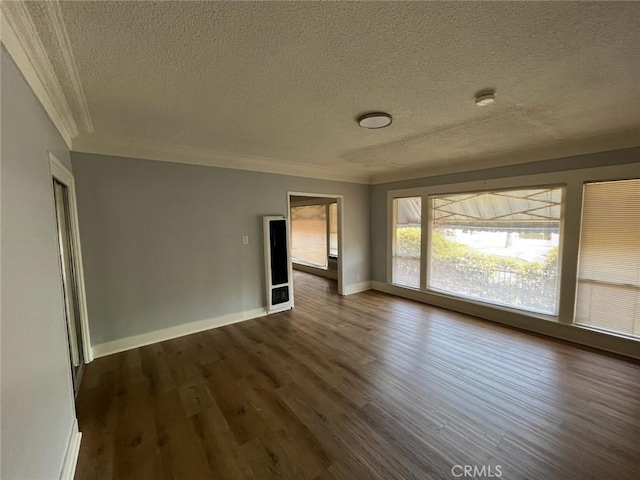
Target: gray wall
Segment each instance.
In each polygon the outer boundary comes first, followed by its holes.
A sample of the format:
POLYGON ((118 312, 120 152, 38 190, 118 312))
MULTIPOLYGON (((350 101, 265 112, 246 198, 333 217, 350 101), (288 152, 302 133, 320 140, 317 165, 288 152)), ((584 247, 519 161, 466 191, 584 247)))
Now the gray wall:
POLYGON ((69 151, 57 131, 6 51, 2 47, 1 52, 1 260, 2 315, 1 336, 1 449, 2 463, 0 478, 10 480, 54 479, 59 477, 67 444, 75 418, 63 309, 62 287, 60 278, 50 169, 47 150, 51 150, 59 160, 70 167, 69 151))
POLYGON ((387 192, 391 190, 439 185, 513 177, 594 167, 637 162, 640 158, 640 147, 550 160, 525 164, 422 178, 376 185, 372 187, 371 196, 371 249, 372 253, 371 262, 372 280, 386 283, 387 277, 387 263, 386 259, 387 251, 387 192))
POLYGON ((228 169, 78 153, 72 152, 75 175, 91 337, 93 345, 182 324, 259 308, 265 306, 262 215, 286 214, 287 191, 344 195, 344 220, 345 286, 370 280, 370 186, 228 169), (241 244, 242 234, 251 237, 248 247, 241 244))

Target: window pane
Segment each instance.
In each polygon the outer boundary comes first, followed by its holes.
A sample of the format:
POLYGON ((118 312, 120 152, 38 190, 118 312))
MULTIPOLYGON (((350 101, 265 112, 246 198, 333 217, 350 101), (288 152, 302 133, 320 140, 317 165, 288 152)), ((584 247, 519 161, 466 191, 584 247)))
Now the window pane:
POLYGON ((430 197, 431 221, 429 288, 464 297, 525 310, 550 314, 557 314, 558 256, 562 188, 541 188, 438 196, 430 197))
POLYGON ((330 226, 329 249, 329 255, 334 257, 338 257, 338 224, 337 207, 337 203, 332 203, 334 204, 330 204, 329 213, 330 211, 330 226))
POLYGON ((291 249, 292 261, 322 268, 327 268, 327 240, 326 205, 313 205, 311 206, 291 207, 291 219, 292 241, 291 249))
POLYGON ((611 331, 640 337, 640 180, 609 182, 585 184, 584 194, 575 323, 596 327, 611 331))
POLYGON ((394 213, 395 223, 393 231, 394 236, 393 249, 392 283, 415 288, 420 288, 421 228, 421 197, 394 199, 394 213))

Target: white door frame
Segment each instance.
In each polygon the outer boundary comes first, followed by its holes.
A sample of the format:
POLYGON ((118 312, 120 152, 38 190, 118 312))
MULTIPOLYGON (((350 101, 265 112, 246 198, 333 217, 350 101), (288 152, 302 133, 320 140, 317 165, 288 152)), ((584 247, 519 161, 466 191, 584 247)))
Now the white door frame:
POLYGON ((77 209, 75 185, 75 181, 72 173, 49 151, 49 159, 51 176, 68 188, 69 198, 71 239, 74 251, 73 259, 76 275, 80 313, 80 321, 83 346, 83 356, 86 363, 90 363, 94 358, 90 338, 84 277, 77 209))
MULTIPOLYGON (((344 234, 344 214, 343 216, 344 199, 343 195, 319 193, 288 191, 287 194, 287 217, 289 220, 289 224, 291 225, 290 213, 291 211, 291 196, 301 196, 323 198, 331 198, 337 200, 338 219, 338 258, 337 265, 338 269, 337 274, 338 294, 344 297, 344 244, 343 240, 344 234)), ((290 226, 289 230, 289 243, 291 243, 291 232, 292 228, 290 226)), ((290 264, 290 272, 292 268, 292 260, 290 256, 289 260, 290 264)))

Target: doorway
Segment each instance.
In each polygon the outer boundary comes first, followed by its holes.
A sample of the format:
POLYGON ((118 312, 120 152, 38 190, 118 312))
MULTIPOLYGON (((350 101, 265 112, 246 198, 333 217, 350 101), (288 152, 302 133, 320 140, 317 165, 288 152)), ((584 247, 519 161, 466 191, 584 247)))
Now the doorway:
POLYGON ((76 395, 81 382, 84 365, 92 360, 86 322, 86 305, 78 231, 74 184, 72 175, 54 156, 50 155, 57 238, 61 277, 63 289, 64 309, 72 382, 74 391, 76 395))
POLYGON ((343 234, 343 211, 344 201, 343 196, 339 195, 301 192, 288 192, 288 202, 287 209, 290 222, 291 269, 310 273, 337 281, 337 291, 339 295, 344 295, 343 267, 344 263, 343 234))

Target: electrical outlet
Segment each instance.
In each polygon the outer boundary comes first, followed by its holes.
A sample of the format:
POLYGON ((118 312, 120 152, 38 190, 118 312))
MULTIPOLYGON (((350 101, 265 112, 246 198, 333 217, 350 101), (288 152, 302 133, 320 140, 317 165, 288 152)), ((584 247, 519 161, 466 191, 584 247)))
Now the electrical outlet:
POLYGON ((242 245, 248 245, 249 243, 249 237, 245 235, 246 236, 242 236, 242 245))

